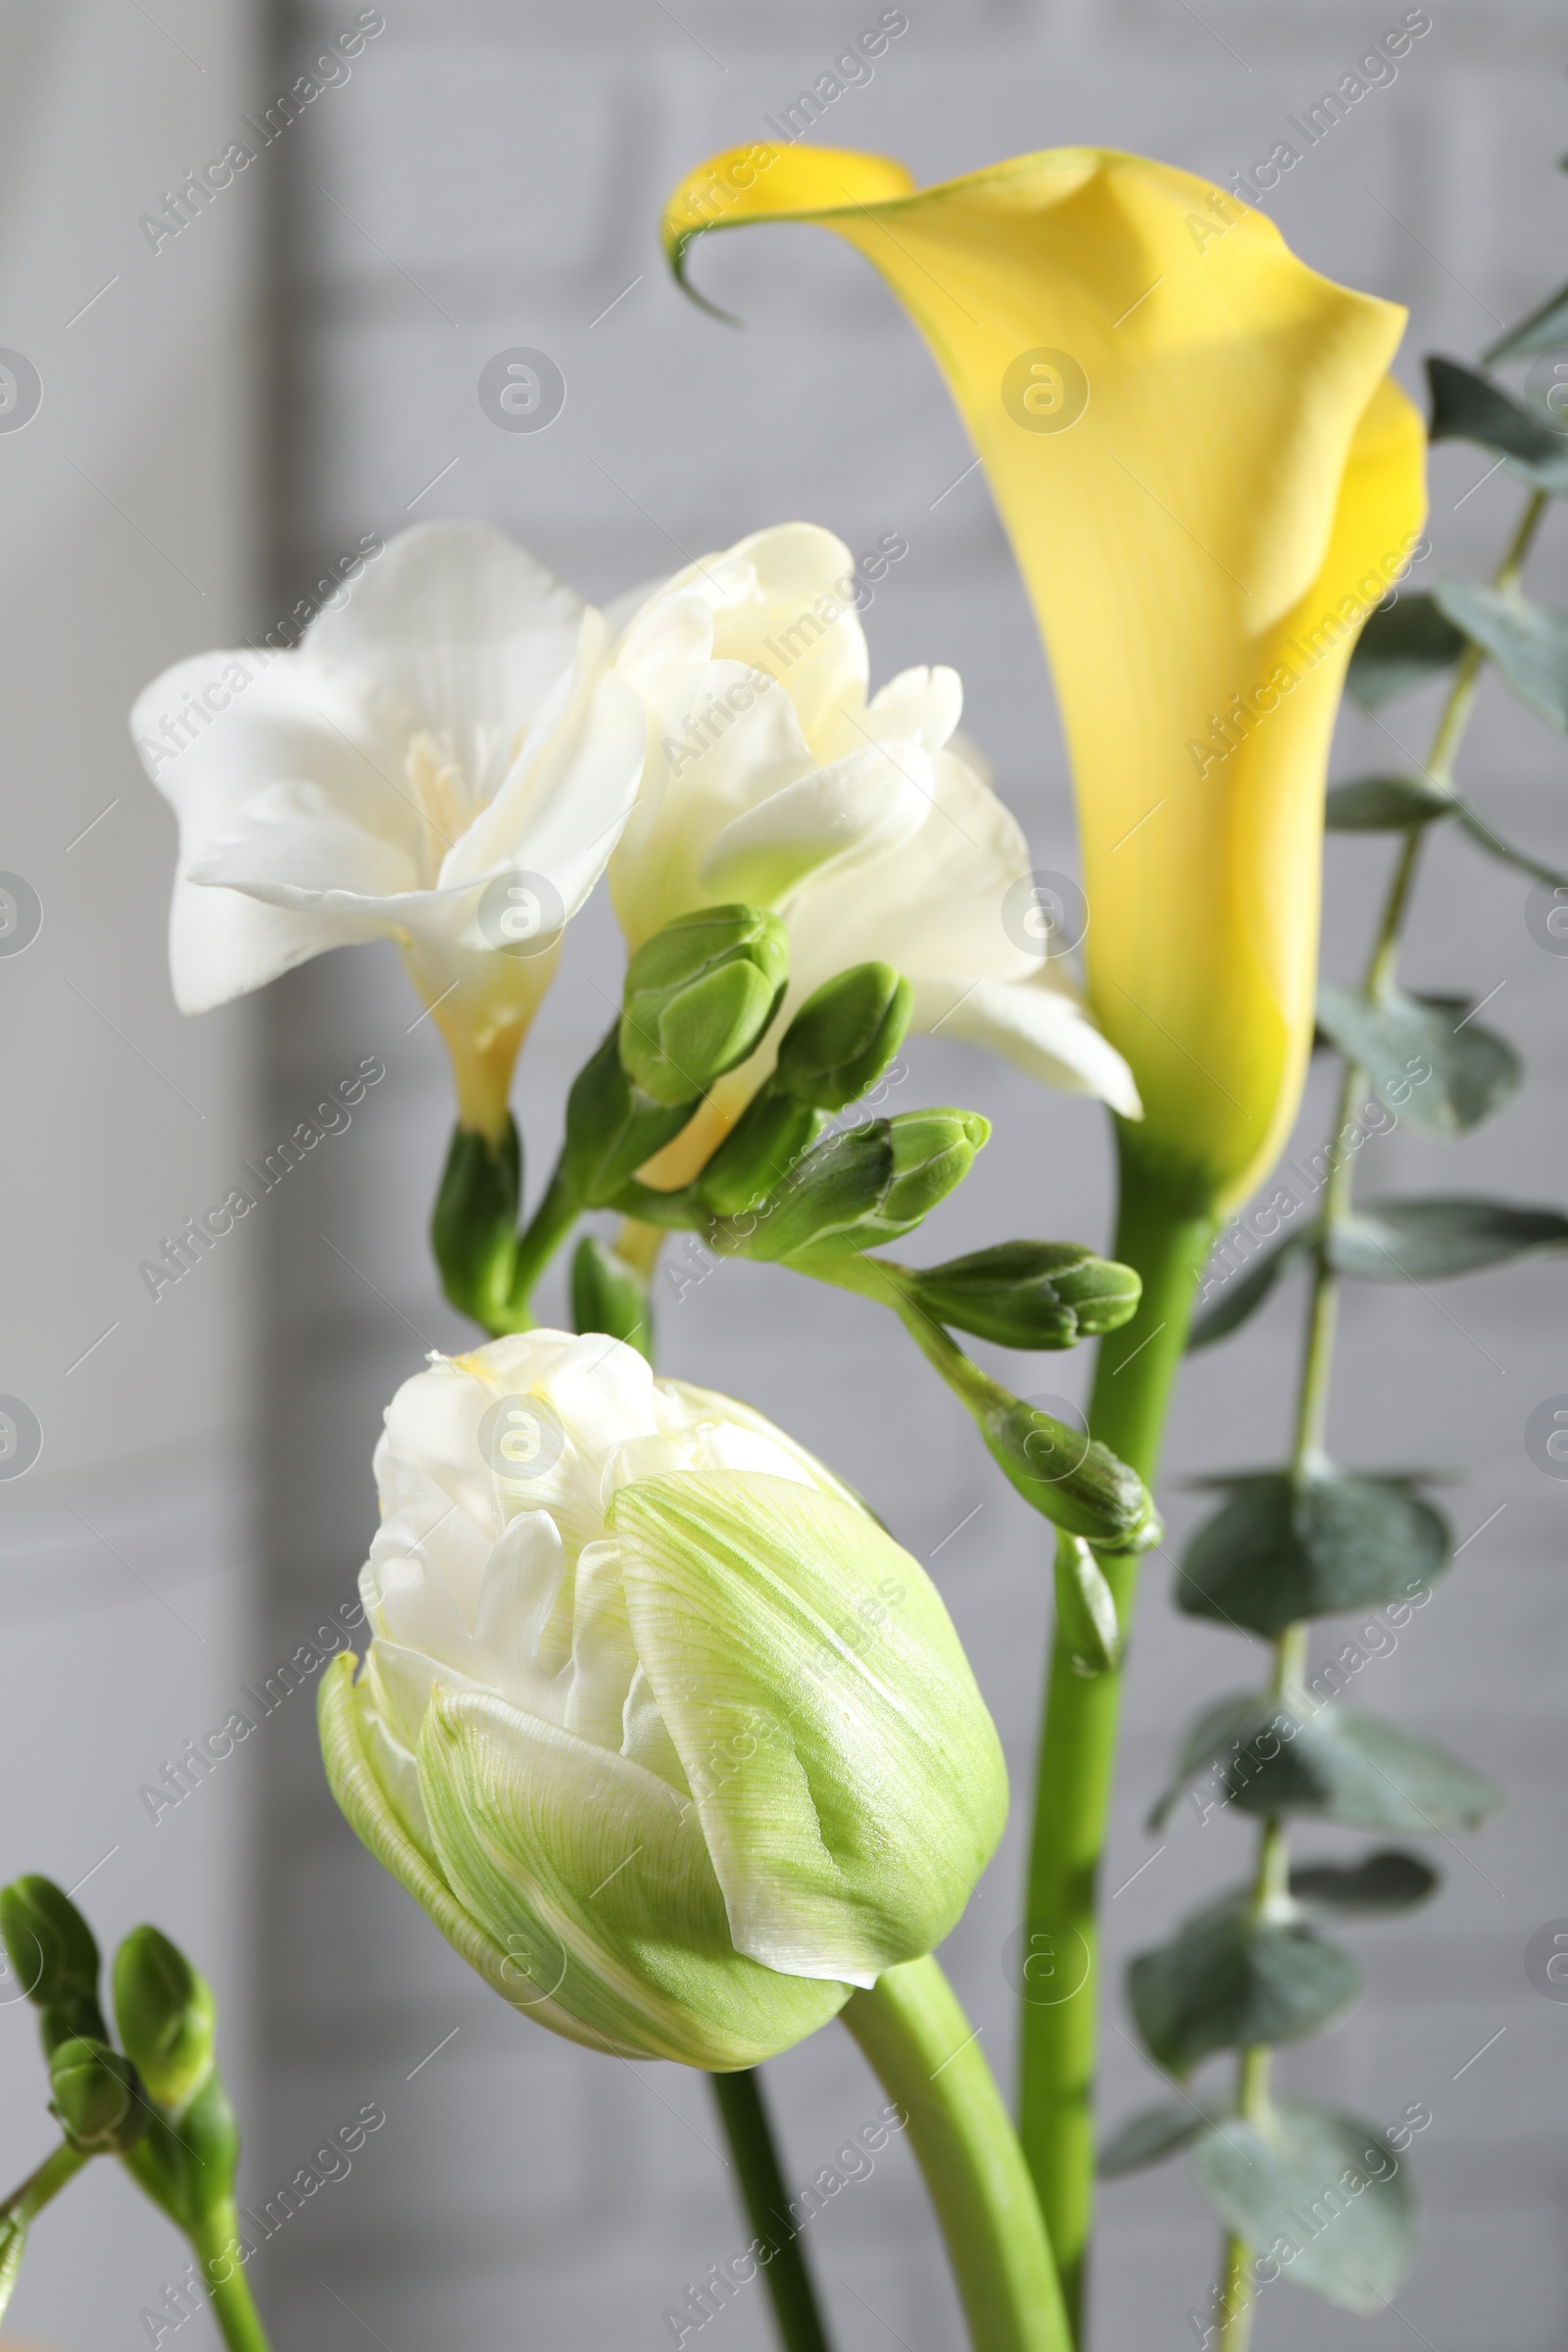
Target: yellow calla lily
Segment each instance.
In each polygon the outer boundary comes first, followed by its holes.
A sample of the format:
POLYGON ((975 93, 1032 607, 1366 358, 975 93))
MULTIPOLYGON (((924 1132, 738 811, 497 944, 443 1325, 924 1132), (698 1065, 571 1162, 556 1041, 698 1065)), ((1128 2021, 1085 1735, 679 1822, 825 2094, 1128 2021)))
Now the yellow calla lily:
POLYGON ((1169 1201, 1210 1217, 1241 1200, 1271 1164, 1295 1115, 1311 1038, 1324 773, 1332 722, 1355 630, 1405 565, 1424 518, 1423 435, 1416 410, 1386 373, 1404 324, 1398 306, 1335 285, 1295 258, 1270 220, 1191 173, 1137 157, 1088 148, 1039 152, 923 191, 891 160, 815 148, 756 145, 719 156, 682 183, 666 210, 663 238, 678 274, 697 234, 759 220, 816 220, 870 259, 927 337, 991 477, 1053 663, 1076 787, 1090 927, 1085 945, 1091 1007, 1131 1066, 1147 1112, 1142 1130, 1122 1134, 1169 1201))

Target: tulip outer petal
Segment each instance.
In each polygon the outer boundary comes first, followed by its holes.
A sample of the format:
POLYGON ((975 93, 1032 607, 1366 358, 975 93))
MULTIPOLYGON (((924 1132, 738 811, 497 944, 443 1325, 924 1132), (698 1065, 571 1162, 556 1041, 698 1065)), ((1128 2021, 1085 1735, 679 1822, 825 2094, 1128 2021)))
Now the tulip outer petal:
POLYGON ((692 1789, 737 1948, 782 1972, 867 1984, 887 1966, 927 1953, 951 1931, 1002 1835, 1007 1785, 999 1741, 944 1604, 922 1567, 855 1504, 779 1478, 715 1473, 645 1479, 619 1489, 610 1514, 623 1546, 627 1606, 638 1649, 692 1789), (744 1752, 740 1770, 714 1770, 712 1759, 744 1752))

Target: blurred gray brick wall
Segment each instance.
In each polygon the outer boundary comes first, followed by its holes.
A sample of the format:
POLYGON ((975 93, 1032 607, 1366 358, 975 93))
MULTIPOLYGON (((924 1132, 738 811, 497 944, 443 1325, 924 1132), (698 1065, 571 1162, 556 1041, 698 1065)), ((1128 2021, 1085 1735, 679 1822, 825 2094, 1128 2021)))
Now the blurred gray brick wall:
MULTIPOLYGON (((804 230, 715 242, 697 273, 748 325, 720 327, 671 291, 655 244, 659 201, 686 166, 761 128, 875 12, 819 0, 786 10, 640 0, 564 7, 386 0, 387 29, 278 161, 277 337, 287 367, 278 420, 273 601, 280 610, 355 536, 437 514, 497 519, 592 597, 607 597, 771 519, 829 522, 857 549, 895 528, 910 543, 867 616, 876 677, 928 659, 960 667, 975 734, 1045 865, 1074 857, 1063 762, 1039 648, 979 474, 923 352, 858 258, 804 230), (475 398, 484 361, 511 345, 543 346, 565 371, 566 409, 547 433, 498 432, 475 398)), ((1268 2351, 1420 2340, 1437 2352, 1539 2352, 1563 2340, 1568 2012, 1527 1988, 1521 1955, 1532 1928, 1568 1908, 1561 1835, 1564 1490, 1535 1473, 1521 1446, 1530 1407, 1568 1383, 1568 1271, 1549 1262, 1431 1293, 1357 1292, 1346 1305, 1332 1437, 1348 1460, 1453 1470, 1459 1569, 1361 1688, 1362 1700, 1446 1740, 1507 1784, 1509 1810, 1481 1838, 1440 1851, 1446 1888, 1429 1915, 1356 1934, 1368 1995, 1337 2034, 1282 2061, 1281 2076, 1381 2119, 1422 2099, 1436 2119, 1412 2151, 1428 2220, 1421 2265, 1391 2314, 1360 2324, 1282 2289, 1258 2320, 1268 2351)), ((681 2071, 614 2067, 509 2018, 352 1841, 323 1793, 306 1707, 272 1732, 265 1778, 260 1941, 267 2098, 248 2184, 264 2194, 364 2100, 383 2103, 388 2125, 260 2260, 259 2288, 290 2352, 464 2344, 655 2352, 664 2305, 743 2238, 705 2083, 681 2071)), ((351 1585, 373 1522, 368 1458, 384 1401, 425 1349, 465 1336, 436 1294, 422 1233, 450 1119, 446 1067, 388 952, 343 954, 294 974, 267 1000, 269 1119, 281 1124, 355 1056, 380 1054, 390 1078, 280 1206, 267 1238, 268 1394, 264 1472, 271 1644, 280 1654, 351 1585)), ((908 0, 909 30, 833 109, 823 135, 899 154, 928 179, 1041 144, 1095 142, 1149 151, 1222 178, 1259 153, 1398 11, 1081 0, 908 0)), ((1315 267, 1411 305, 1406 381, 1428 347, 1468 355, 1568 270, 1568 189, 1550 166, 1568 138, 1560 18, 1545 9, 1436 3, 1434 29, 1280 189, 1276 217, 1315 267)), ((868 1308, 734 1266, 662 1305, 664 1364, 751 1398, 855 1479, 940 1578, 1026 1788, 1048 1605, 1045 1544, 939 1392, 868 1308)), ((1367 1153, 1367 1190, 1447 1187, 1563 1200, 1567 966, 1531 944, 1520 878, 1442 839, 1425 868, 1406 976, 1473 988, 1530 1055, 1533 1090, 1461 1159, 1401 1135, 1367 1153)), ((1141 1824, 1182 1722, 1251 1669, 1236 1641, 1177 1617, 1156 1556, 1139 1619, 1108 1887, 1113 1960, 1250 1863, 1237 1827, 1179 1814, 1158 1856, 1141 1824)), ((1103 1120, 987 1060, 931 1043, 914 1052, 910 1099, 968 1102, 998 1122, 978 1174, 928 1237, 938 1253, 1013 1231, 1104 1240, 1108 1174, 1103 1120)), ((814 2224, 814 2254, 842 2343, 932 2352, 960 2342, 959 2317, 906 2152, 895 2150, 814 2224)), ((1183 2343, 1213 2268, 1214 2232, 1179 2165, 1105 2193, 1095 2339, 1105 2350, 1183 2343)), ((1173 1545, 1199 1512, 1184 1476, 1280 1455, 1300 1304, 1291 1293, 1244 1339, 1195 1364, 1176 1408, 1165 1488, 1173 1545)), ((536 1183, 556 1146, 564 1085, 600 1031, 620 957, 600 904, 572 929, 564 967, 523 1062, 517 1102, 536 1183)), ((1568 858, 1562 745, 1488 685, 1465 769, 1501 830, 1568 858)), ((832 2029, 769 2069, 792 2177, 808 2180, 878 2100, 848 2038, 832 2029)), ((1019 1881, 1022 1809, 945 1957, 1005 2082, 1013 2031, 1000 1958, 1019 1881)), ((1451 447, 1433 462, 1435 566, 1490 564, 1517 500, 1476 453, 1451 447)), ((1356 965, 1386 852, 1336 844, 1329 860, 1329 972, 1356 965)), ((1104 2039, 1109 2118, 1158 2092, 1114 2004, 1104 2039)), ((1391 763, 1389 734, 1353 713, 1342 725, 1339 773, 1391 763)), ((756 2290, 711 2327, 737 2352, 768 2340, 756 2290)), ((1080 1390, 1086 1365, 1013 1364, 1017 1387, 1080 1390)), ((347 9, 282 19, 279 63, 347 9)), ((1563 591, 1561 524, 1550 524, 1534 578, 1563 591)), ((1299 1132, 1310 1146, 1330 1109, 1318 1077, 1299 1132)), ((1431 716, 1419 704, 1389 722, 1412 749, 1431 716)))

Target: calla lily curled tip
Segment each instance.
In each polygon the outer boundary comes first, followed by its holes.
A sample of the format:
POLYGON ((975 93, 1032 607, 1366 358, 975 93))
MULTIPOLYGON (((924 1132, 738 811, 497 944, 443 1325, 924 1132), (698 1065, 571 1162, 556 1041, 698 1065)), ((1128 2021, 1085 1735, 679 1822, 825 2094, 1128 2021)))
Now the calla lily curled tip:
POLYGON ((869 259, 925 335, 985 466, 1036 611, 1054 674, 1073 771, 1091 924, 1085 946, 1090 1007, 1129 1066, 1146 1110, 1143 1130, 1127 1140, 1195 1214, 1220 1211, 1245 1196, 1273 1159, 1294 1116, 1311 1040, 1324 775, 1335 710, 1357 628, 1408 563, 1425 514, 1423 431, 1414 407, 1388 374, 1405 318, 1398 306, 1332 283, 1296 258, 1268 219, 1189 172, 1099 148, 1040 151, 924 190, 889 158, 758 143, 711 159, 678 187, 664 215, 665 248, 682 275, 697 236, 760 220, 810 220, 830 228, 869 259))
POLYGON ((373 1639, 359 1682, 350 1658, 336 1660, 319 1694, 323 1749, 333 1792, 363 1841, 419 1901, 452 1943, 514 2007, 573 2040, 628 2058, 663 2057, 716 2072, 749 2066, 808 2035, 887 1968, 929 1951, 953 1927, 1002 1833, 1007 1790, 998 1739, 946 1611, 924 1572, 828 1471, 760 1415, 730 1399, 655 1376, 640 1354, 615 1341, 536 1330, 454 1359, 436 1357, 394 1397, 374 1462, 384 1517, 360 1583, 373 1639))

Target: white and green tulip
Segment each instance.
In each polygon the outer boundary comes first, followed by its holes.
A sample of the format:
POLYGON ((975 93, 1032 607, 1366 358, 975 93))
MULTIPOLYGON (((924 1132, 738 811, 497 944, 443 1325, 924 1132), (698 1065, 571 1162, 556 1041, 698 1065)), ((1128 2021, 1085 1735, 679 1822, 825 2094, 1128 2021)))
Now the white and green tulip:
POLYGON ((753 2065, 809 2034, 886 1968, 929 1952, 953 1927, 1000 1837, 1007 1801, 998 1738, 943 1603, 923 1570, 830 1473, 766 1419, 729 1398, 655 1376, 636 1351, 613 1341, 535 1330, 454 1359, 436 1357, 394 1397, 374 1462, 384 1517, 360 1582, 373 1638, 362 1676, 342 1657, 321 1690, 322 1743, 334 1794, 362 1839, 417 1898, 456 1947, 514 2005, 572 2039, 627 2057, 665 2057, 717 2072, 753 2065))

